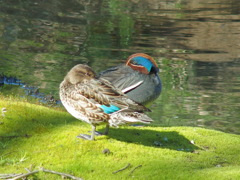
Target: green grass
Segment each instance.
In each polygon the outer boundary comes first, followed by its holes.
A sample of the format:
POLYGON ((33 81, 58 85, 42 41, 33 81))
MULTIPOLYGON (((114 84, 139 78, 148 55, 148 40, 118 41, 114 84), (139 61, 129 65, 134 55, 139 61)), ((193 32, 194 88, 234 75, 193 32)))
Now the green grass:
MULTIPOLYGON (((109 180, 126 179, 180 179, 184 180, 189 179, 207 179, 211 180, 218 179, 240 179, 240 136, 207 129, 191 127, 137 127, 129 126, 118 128, 111 128, 108 136, 97 137, 95 141, 88 141, 76 138, 79 133, 87 133, 91 129, 89 125, 75 119, 64 110, 49 108, 39 105, 29 103, 17 98, 0 96, 0 111, 3 107, 7 109, 5 116, 0 115, 0 174, 17 173, 26 173, 25 168, 37 169, 41 167, 55 171, 71 174, 82 178, 86 180, 92 180, 105 179, 109 180), (127 169, 115 174, 111 173, 125 167, 128 163, 132 164, 127 169), (106 148, 110 150, 110 154, 104 154, 102 151, 106 148), (131 173, 132 170, 139 165, 141 166, 131 173)), ((34 179, 62 179, 60 176, 42 172, 30 177, 34 179)), ((105 126, 101 126, 97 129, 103 130, 105 126)))

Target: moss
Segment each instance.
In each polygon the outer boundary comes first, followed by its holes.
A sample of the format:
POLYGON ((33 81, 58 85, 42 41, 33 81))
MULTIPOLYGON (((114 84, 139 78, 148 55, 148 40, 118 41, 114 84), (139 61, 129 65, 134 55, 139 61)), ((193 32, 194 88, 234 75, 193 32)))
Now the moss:
MULTIPOLYGON (((7 173, 20 173, 25 171, 24 168, 31 168, 35 169, 42 167, 56 171, 68 173, 87 179, 180 179, 240 179, 240 156, 239 152, 240 146, 240 136, 207 129, 191 127, 136 127, 130 126, 122 127, 117 129, 111 128, 108 136, 97 137, 97 141, 86 141, 75 137, 80 133, 87 133, 90 129, 89 125, 75 119, 65 111, 29 103, 22 100, 11 97, 4 97, 0 95, 0 109, 6 108, 5 116, 0 115, 0 174, 7 173), (122 168, 128 164, 131 163, 130 167, 118 173, 114 174, 112 172, 122 168), (103 153, 103 149, 109 149, 110 153, 103 153), (132 170, 140 164, 141 166, 131 173, 132 170)), ((39 179, 62 179, 59 176, 45 173, 39 173, 34 176, 39 179)), ((101 126, 97 129, 103 130, 105 126, 101 126)))

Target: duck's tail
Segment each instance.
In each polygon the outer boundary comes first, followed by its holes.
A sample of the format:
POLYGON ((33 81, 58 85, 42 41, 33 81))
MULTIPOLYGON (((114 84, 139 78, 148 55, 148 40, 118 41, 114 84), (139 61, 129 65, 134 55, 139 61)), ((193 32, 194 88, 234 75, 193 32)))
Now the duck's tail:
POLYGON ((115 127, 117 127, 124 124, 141 123, 149 124, 150 123, 154 121, 149 117, 146 115, 142 113, 136 112, 121 112, 119 113, 115 113, 111 114, 111 116, 109 120, 109 125, 115 127))

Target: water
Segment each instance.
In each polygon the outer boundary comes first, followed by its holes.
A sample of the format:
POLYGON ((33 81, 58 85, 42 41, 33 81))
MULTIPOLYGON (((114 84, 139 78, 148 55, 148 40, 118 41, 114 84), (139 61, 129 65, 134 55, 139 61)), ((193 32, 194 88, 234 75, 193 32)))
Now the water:
MULTIPOLYGON (((79 63, 87 63, 97 72, 123 62, 130 55, 137 52, 145 52, 154 57, 161 69, 160 75, 163 82, 163 91, 160 97, 151 107, 153 111, 149 115, 155 120, 155 124, 162 126, 194 126, 215 129, 232 133, 240 134, 240 40, 240 1, 236 0, 199 0, 195 1, 187 0, 172 0, 168 1, 142 0, 122 1, 112 0, 95 1, 74 0, 26 1, 0 0, 0 74, 10 77, 15 77, 31 87, 37 87, 42 94, 53 96, 58 100, 58 87, 66 73, 71 67, 79 63)), ((4 85, 0 89, 3 93, 19 93, 21 90, 4 85)))

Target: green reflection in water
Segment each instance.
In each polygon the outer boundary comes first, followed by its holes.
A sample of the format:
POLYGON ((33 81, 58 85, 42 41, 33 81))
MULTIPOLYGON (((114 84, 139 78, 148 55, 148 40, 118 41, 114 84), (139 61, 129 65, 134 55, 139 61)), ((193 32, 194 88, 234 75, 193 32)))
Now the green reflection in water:
MULTIPOLYGON (((240 114, 239 98, 239 92, 232 93, 232 90, 235 89, 238 84, 232 83, 229 77, 224 80, 219 81, 219 72, 214 65, 215 71, 211 71, 212 74, 206 79, 204 75, 208 73, 201 72, 201 75, 197 75, 199 70, 197 66, 196 67, 197 62, 181 61, 174 61, 165 59, 162 62, 163 73, 162 71, 161 76, 163 83, 163 91, 160 97, 152 107, 153 112, 149 115, 154 118, 156 124, 164 126, 173 126, 180 125, 206 127, 239 134, 240 130, 240 124, 239 120, 240 114), (206 80, 210 78, 211 81, 206 80)), ((203 66, 199 69, 203 71, 203 66)), ((209 65, 204 68, 209 68, 209 65)))

